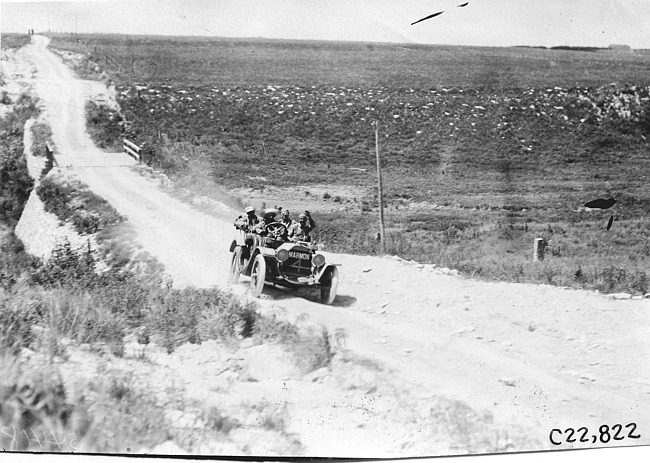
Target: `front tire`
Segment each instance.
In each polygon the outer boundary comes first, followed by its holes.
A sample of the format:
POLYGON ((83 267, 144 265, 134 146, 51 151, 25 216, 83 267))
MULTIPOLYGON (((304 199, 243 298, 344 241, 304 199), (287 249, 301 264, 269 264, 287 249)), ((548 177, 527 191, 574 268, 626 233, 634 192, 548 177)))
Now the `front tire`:
POLYGON ((234 251, 232 257, 230 269, 229 279, 229 283, 233 284, 238 283, 241 272, 242 266, 242 247, 237 247, 234 251))
POLYGON ((255 258, 252 269, 251 274, 250 286, 252 295, 255 297, 260 297, 264 287, 266 272, 266 263, 264 257, 259 253, 255 258))
POLYGON ((338 274, 338 267, 330 267, 325 271, 320 280, 320 302, 324 304, 329 305, 333 304, 336 295, 338 284, 339 275, 338 274))

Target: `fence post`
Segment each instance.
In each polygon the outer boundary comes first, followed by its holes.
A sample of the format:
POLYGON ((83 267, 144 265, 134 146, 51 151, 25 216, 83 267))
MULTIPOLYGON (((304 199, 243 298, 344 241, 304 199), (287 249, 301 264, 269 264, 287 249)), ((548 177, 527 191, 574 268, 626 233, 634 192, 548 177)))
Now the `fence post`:
POLYGON ((536 238, 534 241, 533 260, 536 261, 543 261, 544 259, 545 243, 544 239, 540 238, 536 238))

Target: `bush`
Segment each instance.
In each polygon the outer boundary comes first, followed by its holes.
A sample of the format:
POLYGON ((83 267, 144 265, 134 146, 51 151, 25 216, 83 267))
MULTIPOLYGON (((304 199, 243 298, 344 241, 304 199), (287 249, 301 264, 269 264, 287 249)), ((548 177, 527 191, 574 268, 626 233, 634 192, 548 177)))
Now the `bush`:
POLYGON ((67 182, 51 177, 45 177, 37 189, 38 196, 43 201, 45 210, 54 214, 63 222, 71 222, 77 232, 82 235, 90 235, 117 224, 124 220, 108 202, 93 193, 79 181, 67 182))
POLYGON ((123 130, 122 126, 123 118, 119 113, 105 106, 89 101, 86 106, 86 110, 87 130, 93 142, 101 148, 113 151, 122 151, 122 142, 123 130))
POLYGON ((295 325, 285 321, 278 320, 273 316, 258 316, 254 332, 259 340, 265 342, 277 342, 283 345, 288 352, 292 354, 295 362, 305 374, 322 367, 329 365, 334 355, 330 335, 324 326, 319 334, 312 329, 303 332, 295 325))
POLYGON ((64 383, 56 370, 49 366, 33 366, 29 368, 22 368, 16 359, 4 357, 2 364, 2 371, 0 375, 0 425, 3 430, 0 436, 0 445, 7 451, 68 452, 82 449, 76 446, 88 430, 88 422, 77 418, 84 414, 83 406, 70 403, 64 383))
POLYGON ((256 313, 253 305, 246 305, 232 295, 218 289, 187 289, 179 290, 167 288, 152 290, 151 305, 145 317, 144 325, 148 333, 155 335, 160 339, 160 343, 170 352, 183 343, 198 343, 211 339, 230 340, 240 336, 251 336, 256 320, 256 313))
POLYGON ((8 352, 14 354, 18 353, 21 349, 31 347, 35 339, 35 335, 33 329, 43 317, 43 313, 44 307, 42 302, 31 295, 27 293, 10 293, 2 291, 0 294, 0 355, 4 355, 8 352))
POLYGON ((32 150, 32 154, 36 156, 45 156, 46 152, 46 143, 52 143, 52 132, 49 125, 42 122, 38 122, 32 125, 31 129, 33 136, 32 150))
POLYGON ((22 152, 23 148, 22 141, 22 129, 15 134, 9 134, 5 131, 0 131, 0 138, 4 138, 5 142, 0 147, 0 220, 13 224, 19 220, 25 205, 33 188, 34 183, 28 172, 27 165, 22 152))
POLYGON ((3 90, 0 96, 0 104, 9 105, 13 102, 12 101, 8 94, 9 93, 5 90, 3 90))

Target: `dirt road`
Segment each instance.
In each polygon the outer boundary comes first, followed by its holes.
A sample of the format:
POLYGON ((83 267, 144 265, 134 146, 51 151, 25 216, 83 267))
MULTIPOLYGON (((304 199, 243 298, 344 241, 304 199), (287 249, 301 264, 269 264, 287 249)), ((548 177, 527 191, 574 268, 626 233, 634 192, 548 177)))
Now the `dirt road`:
MULTIPOLYGON (((490 411, 505 430, 521 425, 546 448, 571 448, 572 444, 550 445, 548 437, 552 429, 589 427, 587 447, 602 425, 636 423, 639 439, 628 438, 628 427, 623 441, 610 441, 609 445, 650 444, 650 348, 650 300, 614 300, 598 294, 546 286, 482 282, 444 274, 432 268, 389 258, 336 255, 335 259, 342 264, 339 294, 333 307, 322 306, 311 299, 269 288, 261 302, 265 308, 277 307, 293 319, 305 311, 313 322, 326 324, 332 331, 342 327, 348 332, 348 348, 391 368, 415 390, 463 401, 473 409, 490 411)), ((161 261, 178 285, 226 286, 229 260, 228 245, 235 234, 232 215, 220 218, 203 214, 163 192, 157 183, 138 174, 131 167, 135 161, 122 153, 108 154, 94 147, 85 131, 83 108, 89 94, 102 90, 100 84, 80 81, 46 48, 47 38, 34 36, 34 43, 25 49, 24 55, 37 70, 35 88, 46 109, 60 155, 59 160, 133 223, 136 241, 161 261)), ((247 290, 242 282, 232 290, 243 293, 247 290)))

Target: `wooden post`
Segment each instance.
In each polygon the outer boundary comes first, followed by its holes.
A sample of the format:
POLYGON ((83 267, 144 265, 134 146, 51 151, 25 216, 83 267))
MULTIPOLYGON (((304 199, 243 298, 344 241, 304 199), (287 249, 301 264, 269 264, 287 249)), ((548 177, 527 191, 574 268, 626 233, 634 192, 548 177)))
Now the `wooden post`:
POLYGON ((379 216, 380 220, 380 240, 381 254, 385 253, 385 236, 384 217, 383 194, 383 190, 381 170, 381 165, 379 147, 379 141, 378 122, 376 121, 374 122, 375 128, 376 150, 377 171, 378 181, 379 216))
POLYGON ((544 259, 545 244, 544 239, 540 238, 536 238, 534 242, 533 260, 536 261, 543 261, 544 259))

